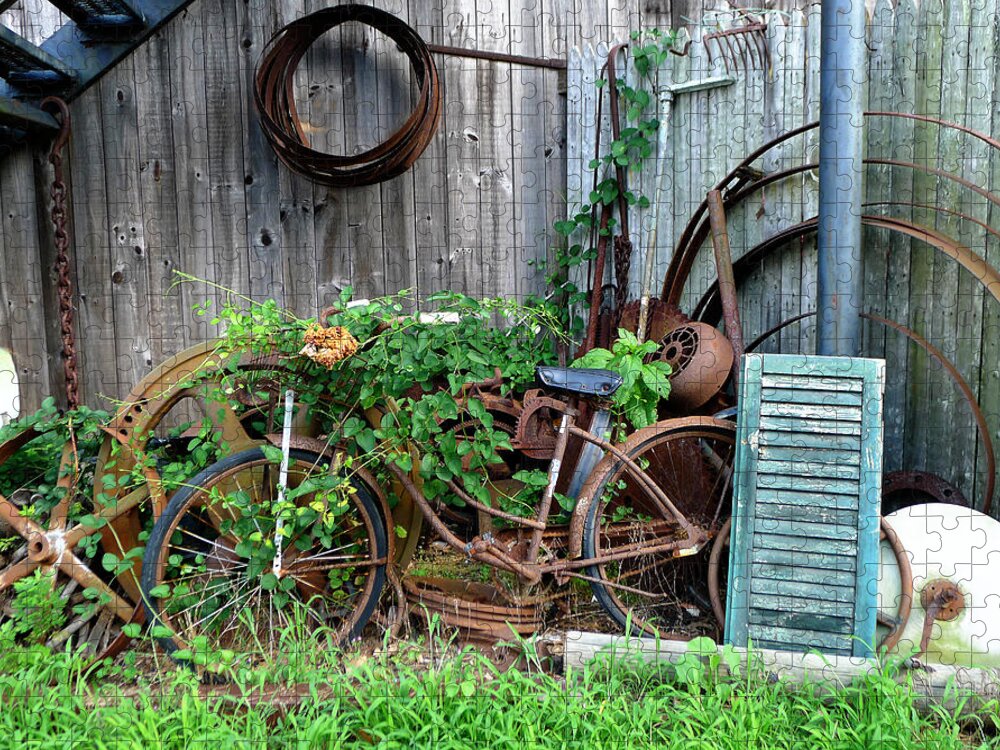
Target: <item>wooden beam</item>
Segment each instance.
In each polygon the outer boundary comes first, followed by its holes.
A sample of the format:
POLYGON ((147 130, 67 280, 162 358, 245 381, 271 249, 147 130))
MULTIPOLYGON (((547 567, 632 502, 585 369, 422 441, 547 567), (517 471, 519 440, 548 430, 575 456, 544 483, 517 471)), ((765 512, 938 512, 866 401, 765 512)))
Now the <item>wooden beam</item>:
MULTIPOLYGON (((749 660, 752 667, 769 678, 775 678, 791 685, 814 684, 831 694, 855 682, 879 673, 880 667, 875 661, 857 657, 822 654, 815 652, 803 654, 766 649, 734 649, 740 657, 740 672, 745 676, 749 660)), ((963 716, 971 716, 990 702, 1000 698, 1000 670, 930 664, 924 668, 900 669, 893 679, 903 684, 911 681, 918 709, 928 712, 936 705, 950 711, 961 708, 963 716)), ((638 659, 645 663, 675 664, 690 654, 686 641, 659 640, 569 630, 550 647, 554 656, 562 656, 565 669, 580 669, 600 658, 638 659)), ((724 678, 732 676, 720 658, 719 676, 724 678)))

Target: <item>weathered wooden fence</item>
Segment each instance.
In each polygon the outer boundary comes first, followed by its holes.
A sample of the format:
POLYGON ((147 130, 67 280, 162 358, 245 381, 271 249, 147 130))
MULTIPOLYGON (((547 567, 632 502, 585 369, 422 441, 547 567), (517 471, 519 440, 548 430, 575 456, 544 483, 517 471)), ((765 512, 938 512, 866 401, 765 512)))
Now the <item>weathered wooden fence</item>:
MULTIPOLYGON (((667 188, 660 206, 656 252, 657 289, 685 222, 711 187, 755 148, 782 133, 819 118, 819 3, 802 10, 768 14, 767 42, 772 62, 771 69, 741 71, 734 86, 675 96, 669 113, 669 147, 631 183, 653 200, 655 173, 665 170, 667 188)), ((997 111, 1000 59, 1000 3, 931 0, 870 3, 867 109, 929 114, 1000 137, 1000 115, 997 111)), ((1000 307, 977 279, 922 242, 866 226, 864 236, 865 308, 914 329, 946 353, 977 393, 995 439, 1000 436, 1000 307)), ((874 323, 865 323, 865 354, 887 358, 886 469, 918 469, 934 472, 956 484, 970 499, 979 498, 986 469, 973 417, 947 373, 921 349, 900 334, 874 323)), ((865 213, 900 216, 949 235, 998 266, 1000 247, 987 227, 1000 227, 998 208, 979 194, 952 181, 910 169, 871 164, 866 171, 865 213)), ((966 134, 911 120, 873 117, 867 119, 867 159, 891 159, 950 171, 978 185, 1000 191, 1000 153, 966 134)), ((747 341, 783 320, 816 307, 815 239, 810 238, 767 258, 740 292, 747 341)), ((570 206, 586 201, 591 187, 598 79, 608 46, 571 49, 568 77, 568 198, 570 206)), ((817 215, 817 174, 811 171, 767 187, 729 214, 729 229, 735 257, 781 230, 817 215)), ((658 72, 658 87, 725 74, 719 57, 711 64, 701 38, 704 28, 691 28, 694 42, 687 57, 671 57, 658 72)), ((813 130, 776 148, 753 165, 766 173, 818 160, 818 131, 813 130)), ((763 351, 815 352, 815 321, 808 317, 763 344, 763 351)), ((631 266, 631 295, 636 296, 654 212, 631 209, 636 253, 631 266)), ((688 311, 716 276, 710 243, 705 243, 684 296, 688 311)), ((605 117, 602 142, 611 144, 605 117)))
MULTIPOLYGON (((351 191, 325 189, 287 172, 263 143, 253 111, 250 81, 262 45, 280 25, 327 3, 199 0, 71 105, 76 131, 69 163, 84 398, 97 406, 100 394, 119 398, 156 362, 216 331, 190 307, 219 293, 192 286, 170 289, 175 268, 258 298, 273 296, 300 313, 311 314, 348 284, 365 296, 412 288, 422 295, 447 286, 474 294, 524 295, 539 288, 541 275, 525 261, 545 258, 552 239, 549 227, 589 184, 596 57, 587 47, 626 38, 630 29, 698 22, 688 30, 695 39, 729 21, 714 0, 493 0, 379 0, 375 3, 409 21, 428 42, 572 60, 569 75, 508 64, 439 57, 446 102, 438 135, 410 173, 382 185, 351 191)), ((733 87, 675 98, 669 123, 671 148, 656 161, 668 174, 669 196, 661 211, 657 271, 662 278, 672 241, 707 189, 756 144, 818 116, 819 4, 808 0, 767 2, 772 69, 739 74, 733 87)), ((870 2, 868 107, 938 115, 998 135, 998 0, 870 2)), ((974 279, 925 245, 879 230, 866 230, 866 306, 915 329, 952 356, 978 395, 996 437, 1000 422, 1000 312, 974 279)), ((32 410, 45 395, 59 392, 58 339, 43 145, 0 144, 0 346, 13 350, 21 382, 22 410, 32 410)), ((888 359, 887 468, 922 468, 939 473, 974 498, 984 471, 973 422, 945 373, 897 333, 867 326, 865 351, 888 359)), ((310 55, 300 82, 304 112, 324 146, 353 151, 382 138, 404 109, 407 76, 402 58, 379 38, 354 30, 324 41, 310 55)), ((934 164, 985 186, 1000 187, 1000 159, 973 138, 910 121, 872 120, 867 155, 934 164)), ((748 337, 815 304, 815 251, 809 242, 768 259, 744 288, 742 298, 748 337)), ((811 173, 764 190, 729 218, 736 253, 815 213, 816 176, 811 173)), ((953 182, 877 165, 867 170, 867 200, 940 205, 998 227, 996 207, 953 182)), ((868 210, 909 218, 948 233, 1000 265, 998 243, 975 224, 918 206, 872 206, 868 210)), ((36 42, 61 22, 39 0, 18 0, 0 19, 36 42)), ((819 141, 814 133, 793 140, 757 163, 765 171, 816 159, 819 141)), ((700 43, 659 75, 676 83, 717 74, 700 43)), ((764 348, 813 352, 813 324, 808 320, 787 329, 764 348)), ((708 254, 702 253, 686 296, 688 303, 715 276, 708 254)), ((634 294, 646 241, 641 234, 633 267, 634 294)), ((638 178, 643 191, 652 197, 653 169, 638 178)))

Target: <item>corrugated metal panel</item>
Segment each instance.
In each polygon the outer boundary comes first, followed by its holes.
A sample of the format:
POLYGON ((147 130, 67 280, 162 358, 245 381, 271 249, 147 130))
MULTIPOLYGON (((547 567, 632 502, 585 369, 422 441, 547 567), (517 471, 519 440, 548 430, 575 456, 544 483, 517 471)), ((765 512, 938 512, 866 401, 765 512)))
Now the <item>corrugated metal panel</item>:
POLYGON ((884 361, 871 359, 794 355, 750 354, 742 362, 734 511, 725 638, 736 645, 797 650, 815 649, 845 655, 869 655, 874 640, 876 607, 874 582, 877 562, 879 505, 882 469, 882 402, 884 386, 884 361))

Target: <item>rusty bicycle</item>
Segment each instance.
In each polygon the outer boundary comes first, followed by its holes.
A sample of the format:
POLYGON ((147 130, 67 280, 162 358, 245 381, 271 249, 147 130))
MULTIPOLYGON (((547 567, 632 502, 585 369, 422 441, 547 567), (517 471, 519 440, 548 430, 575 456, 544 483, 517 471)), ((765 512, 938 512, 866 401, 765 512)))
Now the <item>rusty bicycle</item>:
MULTIPOLYGON (((735 446, 733 422, 707 417, 668 419, 634 432, 618 445, 609 440, 607 403, 623 380, 613 371, 539 366, 539 386, 510 407, 510 399, 485 400, 499 414, 518 413, 511 445, 536 460, 548 460, 548 480, 532 514, 515 514, 473 498, 452 481, 450 489, 464 503, 496 526, 469 537, 457 535, 424 493, 419 474, 389 462, 388 468, 417 514, 443 541, 470 559, 511 574, 524 584, 586 582, 603 608, 624 629, 666 636, 712 608, 692 590, 705 582, 704 565, 686 565, 709 544, 728 517, 735 446), (573 498, 573 511, 555 510, 555 498, 573 498), (589 430, 578 425, 582 410, 591 413, 589 430), (566 461, 572 440, 579 459, 566 461)), ((371 472, 323 440, 285 440, 232 455, 194 477, 173 496, 151 533, 144 558, 142 584, 152 622, 169 633, 158 640, 167 651, 189 660, 193 649, 276 651, 281 633, 291 625, 324 635, 332 645, 357 637, 374 612, 394 565, 406 564, 395 547, 399 519, 371 472), (260 513, 279 504, 285 515, 260 513)), ((492 483, 494 493, 517 491, 509 479, 492 483)), ((407 541, 420 530, 411 523, 407 541)))

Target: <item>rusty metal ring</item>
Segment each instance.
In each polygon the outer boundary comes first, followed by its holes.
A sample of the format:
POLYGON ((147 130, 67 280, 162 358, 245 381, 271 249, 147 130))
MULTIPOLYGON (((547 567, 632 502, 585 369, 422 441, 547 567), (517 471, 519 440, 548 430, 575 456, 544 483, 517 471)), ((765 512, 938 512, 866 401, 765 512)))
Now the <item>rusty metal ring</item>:
MULTIPOLYGON (((727 209, 766 185, 812 168, 818 165, 805 165, 765 175, 754 170, 750 165, 769 151, 784 142, 818 127, 818 122, 812 122, 785 132, 754 150, 714 187, 725 192, 725 204, 727 209)), ((708 234, 707 200, 703 200, 691 215, 676 244, 661 290, 661 300, 677 303, 691 271, 696 255, 708 234)), ((1000 149, 1000 141, 966 126, 930 116, 907 113, 880 111, 865 112, 865 118, 883 117, 909 119, 955 130, 975 138, 995 149, 1000 149)), ((866 164, 875 162, 892 166, 911 168, 954 179, 952 174, 918 165, 888 160, 865 160, 866 164)), ((988 194, 987 199, 997 204, 996 196, 988 194)), ((967 181, 957 180, 968 188, 967 181)))
POLYGON ((266 45, 255 74, 254 99, 264 134, 279 157, 290 169, 312 180, 335 187, 347 187, 375 184, 398 176, 410 168, 431 141, 438 125, 441 105, 441 96, 438 73, 428 48, 417 32, 392 14, 369 6, 352 4, 327 8, 298 19, 279 30, 266 45), (297 112, 294 97, 294 73, 301 59, 316 40, 332 28, 351 21, 368 25, 390 38, 409 59, 420 89, 416 105, 402 126, 383 142, 372 148, 353 156, 335 155, 315 150, 310 146, 297 112))

